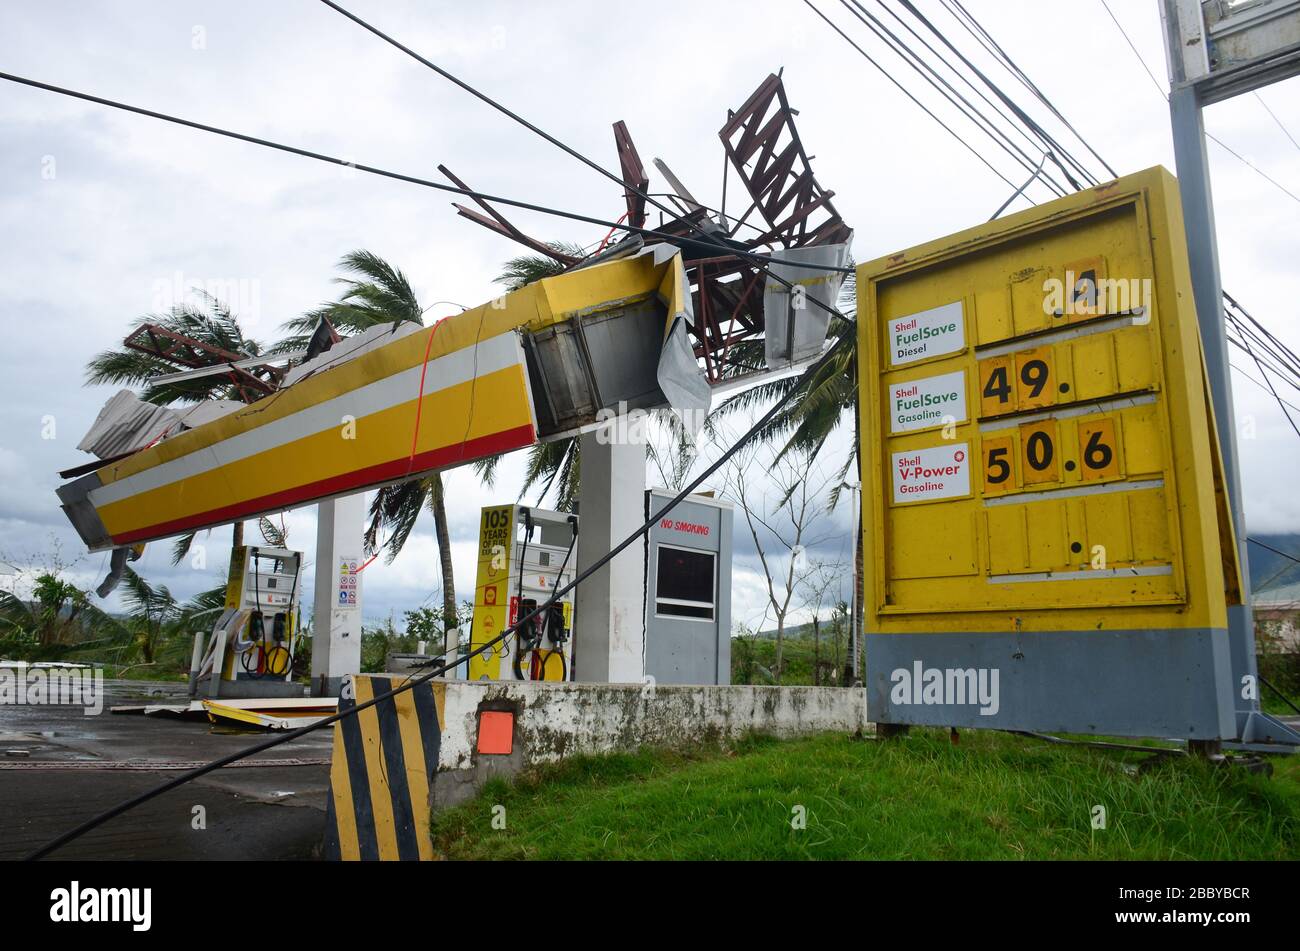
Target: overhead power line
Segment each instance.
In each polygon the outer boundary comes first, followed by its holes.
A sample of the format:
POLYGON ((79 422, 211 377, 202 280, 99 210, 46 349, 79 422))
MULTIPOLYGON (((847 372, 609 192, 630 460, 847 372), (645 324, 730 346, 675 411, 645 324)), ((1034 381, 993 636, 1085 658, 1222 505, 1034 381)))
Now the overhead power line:
POLYGON ((1041 90, 1013 60, 980 23, 970 14, 959 0, 941 0, 949 14, 988 51, 999 64, 1015 78, 1073 135, 1102 166, 1112 178, 1119 178, 1118 174, 1078 131, 1041 90))
POLYGON ((1004 121, 1032 148, 1038 150, 1040 146, 998 103, 991 99, 980 86, 973 82, 965 72, 956 68, 902 17, 896 11, 886 0, 876 0, 882 9, 886 12, 927 50, 935 60, 941 63, 997 115, 1000 119, 1004 121))
MULTIPOLYGON (((478 89, 332 0, 319 0, 323 4, 397 49, 504 115, 615 183, 624 191, 642 199, 675 218, 679 215, 678 211, 664 204, 623 177, 614 173, 478 89)), ((681 219, 700 236, 694 243, 712 247, 724 254, 740 254, 733 246, 688 219, 681 219)), ((774 273, 760 263, 758 268, 766 277, 793 292, 795 283, 774 273)), ((817 307, 843 319, 849 319, 835 308, 812 297, 807 297, 817 307)), ((829 270, 819 265, 811 265, 812 269, 829 270)), ((741 254, 750 257, 752 263, 756 260, 756 256, 741 254)), ((851 269, 835 269, 846 273, 851 269)))
MULTIPOLYGON (((642 228, 579 213, 464 188, 389 170, 199 122, 1 71, 0 79, 201 131, 334 165, 445 192, 607 228, 615 228, 623 232, 714 249, 718 246, 716 242, 680 236, 653 229, 642 228)), ((777 261, 768 256, 726 245, 725 251, 748 260, 760 267, 775 263, 785 266, 853 274, 853 268, 802 263, 793 261, 777 261)), ((811 296, 807 299, 816 305, 822 303, 811 296)))
POLYGON ((1016 103, 990 78, 971 61, 923 14, 908 0, 899 0, 903 7, 932 33, 1006 105, 1014 115, 1042 140, 1053 162, 1076 190, 1083 187, 1073 177, 1061 160, 1062 156, 1082 175, 1089 184, 1098 184, 1099 180, 1081 163, 1074 159, 1066 149, 1016 103))
MULTIPOLYGON (((1230 362, 1230 367, 1235 370, 1245 378, 1262 389, 1268 389, 1265 384, 1240 367, 1230 362)), ((1300 412, 1300 407, 1283 400, 1290 409, 1300 412)))
POLYGON ((899 89, 903 94, 928 115, 998 177, 1010 187, 1015 188, 1016 184, 1002 173, 965 139, 940 118, 892 75, 809 0, 802 1, 847 42, 877 70, 899 89))
MULTIPOLYGON (((839 0, 844 8, 924 79, 961 114, 970 121, 1025 170, 1035 172, 1034 159, 1019 146, 994 122, 967 98, 953 87, 941 74, 876 16, 855 0, 839 0)), ((1066 189, 1049 176, 1041 176, 1058 197, 1067 193, 1066 189)))
MULTIPOLYGON (((1300 196, 1279 182, 1207 130, 1204 134, 1206 138, 1212 141, 1292 199, 1300 203, 1300 196)), ((1110 17, 1144 70, 1151 79, 1163 99, 1168 101, 1169 95, 1150 68, 1125 29, 1111 9, 1106 0, 1100 0, 1110 17)), ((1291 134, 1282 126, 1289 139, 1291 134)), ((1272 115, 1266 104, 1265 109, 1272 115)), ((1274 120, 1281 124, 1274 115, 1274 120)))
POLYGON ((1248 537, 1247 541, 1293 562, 1300 565, 1300 558, 1280 550, 1261 541, 1253 537, 1248 537))
POLYGON ((1296 148, 1300 150, 1300 144, 1278 117, 1262 98, 1257 90, 1253 94, 1260 104, 1296 148))

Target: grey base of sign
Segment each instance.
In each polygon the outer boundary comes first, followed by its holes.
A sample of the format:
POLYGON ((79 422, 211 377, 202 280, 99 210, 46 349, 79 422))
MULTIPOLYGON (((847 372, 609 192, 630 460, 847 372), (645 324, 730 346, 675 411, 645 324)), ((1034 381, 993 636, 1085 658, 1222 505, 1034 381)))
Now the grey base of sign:
POLYGON ((1252 735, 1239 735, 1227 630, 1221 629, 981 633, 867 634, 865 639, 869 720, 877 723, 1205 740, 1213 739, 1300 744, 1300 736, 1266 714, 1256 714, 1250 723, 1252 735), (921 669, 998 671, 997 709, 963 701, 952 691, 938 703, 896 703, 890 696, 895 687, 894 671, 905 670, 911 678, 920 662, 921 669))

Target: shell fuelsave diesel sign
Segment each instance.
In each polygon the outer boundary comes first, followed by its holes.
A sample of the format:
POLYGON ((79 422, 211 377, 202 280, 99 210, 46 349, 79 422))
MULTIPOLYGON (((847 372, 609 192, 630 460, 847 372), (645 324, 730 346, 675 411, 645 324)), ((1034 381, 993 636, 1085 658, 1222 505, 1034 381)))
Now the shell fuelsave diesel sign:
POLYGON ((1226 610, 1239 588, 1231 524, 1215 488, 1220 479, 1175 181, 1156 168, 862 266, 858 269, 862 479, 866 498, 864 595, 870 716, 877 721, 1208 738, 1233 735, 1233 695, 1227 668, 1226 610), (979 699, 992 685, 1001 696, 979 699))

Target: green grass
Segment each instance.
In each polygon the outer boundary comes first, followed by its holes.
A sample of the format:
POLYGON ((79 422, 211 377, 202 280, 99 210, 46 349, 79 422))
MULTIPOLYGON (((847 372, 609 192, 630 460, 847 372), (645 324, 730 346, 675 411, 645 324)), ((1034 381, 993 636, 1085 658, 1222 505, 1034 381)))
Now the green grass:
MULTIPOLYGON (((809 629, 806 636, 788 636, 783 641, 782 660, 784 671, 781 681, 784 685, 810 685, 814 683, 813 674, 815 660, 832 663, 836 661, 835 646, 831 639, 830 625, 825 625, 819 645, 815 646, 809 629)), ((769 673, 775 668, 776 652, 775 637, 763 636, 733 638, 731 645, 731 683, 771 684, 775 682, 769 673)), ((843 634, 840 638, 838 667, 842 667, 846 661, 847 646, 843 634)), ((835 669, 833 683, 838 683, 839 670, 835 669)), ((824 677, 832 674, 828 670, 824 677)))
POLYGON ((577 757, 522 774, 514 784, 493 780, 471 802, 433 818, 434 849, 451 859, 1292 859, 1300 855, 1300 762, 1276 760, 1273 778, 1183 758, 1152 762, 1143 755, 1060 746, 998 733, 966 732, 954 748, 944 732, 916 731, 902 740, 882 741, 826 735, 789 742, 754 737, 729 749, 686 754, 657 750, 597 757, 577 757), (1091 829, 1093 806, 1107 808, 1107 829, 1091 829), (506 829, 493 829, 493 808, 505 806, 506 829), (806 809, 806 829, 791 827, 796 805, 806 809))

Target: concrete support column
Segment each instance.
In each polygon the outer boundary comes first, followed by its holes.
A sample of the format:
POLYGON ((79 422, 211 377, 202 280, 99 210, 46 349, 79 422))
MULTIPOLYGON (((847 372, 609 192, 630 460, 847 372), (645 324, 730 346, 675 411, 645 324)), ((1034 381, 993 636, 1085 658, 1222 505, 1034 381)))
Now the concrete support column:
POLYGON ((364 492, 355 495, 323 501, 318 506, 312 653, 312 693, 317 696, 338 696, 343 677, 360 672, 362 613, 362 579, 355 571, 363 563, 362 544, 366 511, 364 492))
MULTIPOLYGON (((637 541, 577 587, 575 592, 574 667, 575 679, 582 682, 640 683, 645 669, 644 543, 637 541)), ((581 475, 577 569, 581 573, 644 523, 645 447, 643 440, 628 437, 615 426, 580 435, 581 475)))

